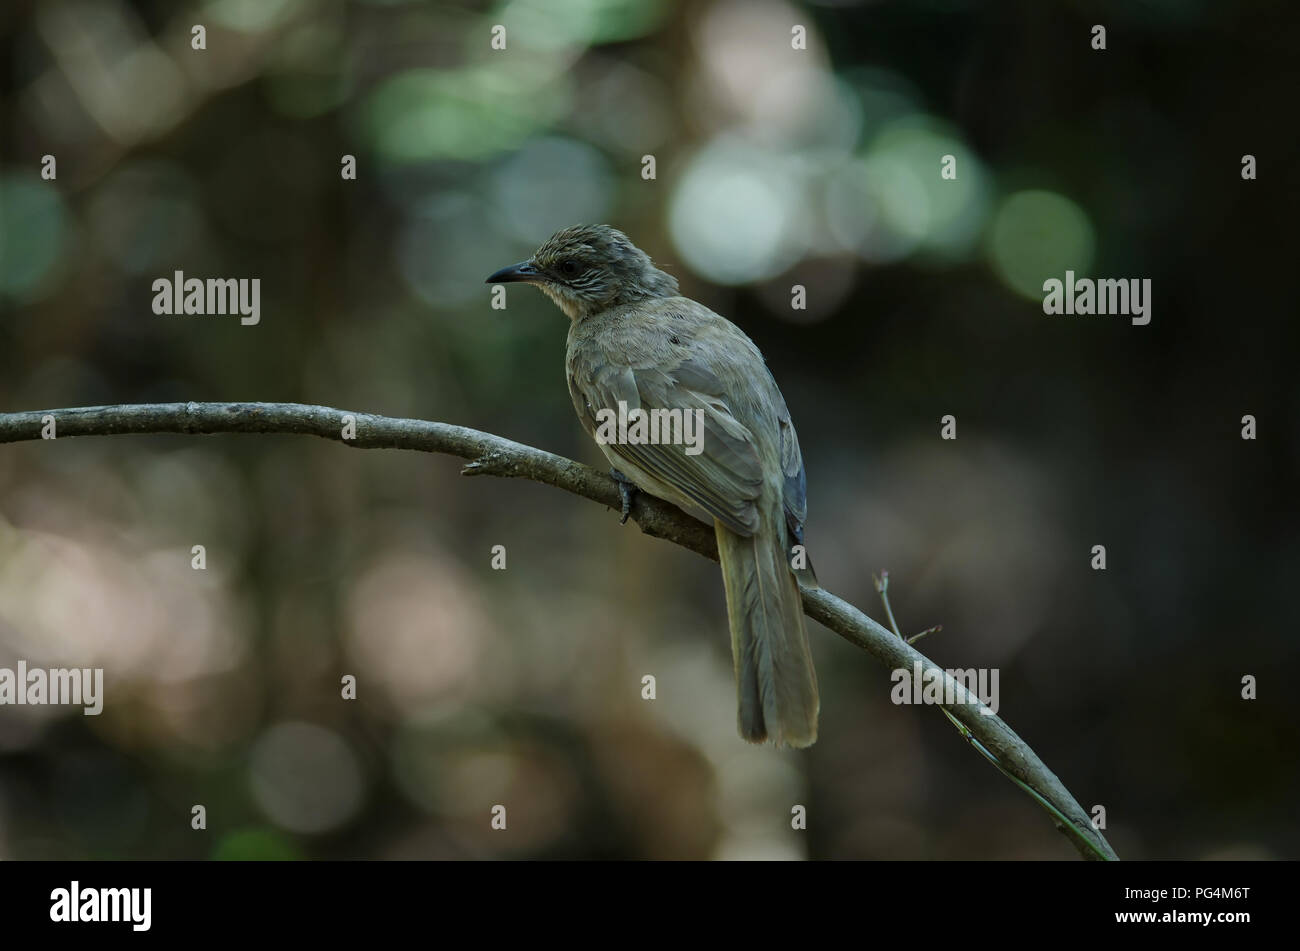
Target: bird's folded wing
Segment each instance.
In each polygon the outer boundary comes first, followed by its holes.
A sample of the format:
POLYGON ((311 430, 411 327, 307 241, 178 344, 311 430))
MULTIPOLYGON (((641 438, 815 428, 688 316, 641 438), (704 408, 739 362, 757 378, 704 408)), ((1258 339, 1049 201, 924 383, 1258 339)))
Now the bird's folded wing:
POLYGON ((578 383, 588 405, 577 407, 595 429, 597 410, 617 411, 621 400, 628 409, 703 411, 699 454, 687 455, 685 443, 634 444, 627 442, 610 442, 605 448, 615 456, 626 459, 686 496, 737 534, 751 535, 758 529, 758 514, 754 501, 761 493, 763 482, 761 462, 751 432, 735 418, 721 394, 724 386, 708 368, 688 359, 669 369, 605 365, 592 368, 578 383))
POLYGON ((807 518, 806 481, 805 470, 796 434, 783 400, 779 409, 782 414, 780 420, 782 473, 785 479, 783 489, 783 500, 787 526, 793 539, 798 542, 803 543, 803 525, 807 518))

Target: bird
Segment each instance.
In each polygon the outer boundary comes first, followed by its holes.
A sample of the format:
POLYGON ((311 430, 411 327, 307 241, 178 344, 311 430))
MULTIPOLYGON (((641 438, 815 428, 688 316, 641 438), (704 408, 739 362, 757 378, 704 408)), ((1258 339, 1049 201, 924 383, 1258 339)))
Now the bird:
POLYGON ((620 490, 625 523, 638 490, 713 519, 725 592, 738 701, 737 730, 745 741, 802 749, 816 741, 820 705, 817 680, 803 615, 799 579, 816 584, 803 545, 806 515, 806 474, 796 433, 787 405, 759 349, 734 323, 680 293, 677 280, 661 269, 623 233, 606 224, 564 228, 542 243, 528 260, 500 269, 485 279, 488 284, 523 283, 537 286, 570 320, 565 353, 568 388, 577 417, 607 458, 620 490), (611 439, 609 422, 622 408, 630 419, 636 412, 674 411, 702 423, 694 448, 685 442, 637 440, 635 426, 611 439))

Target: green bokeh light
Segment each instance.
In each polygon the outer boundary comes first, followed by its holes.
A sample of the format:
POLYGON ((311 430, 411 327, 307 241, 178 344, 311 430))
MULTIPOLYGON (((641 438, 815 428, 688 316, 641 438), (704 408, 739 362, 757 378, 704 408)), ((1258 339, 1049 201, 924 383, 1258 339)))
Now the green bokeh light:
POLYGON ((288 20, 298 13, 304 5, 303 0, 206 0, 202 7, 203 13, 220 26, 237 31, 252 33, 266 31, 288 20))
POLYGON ((353 59, 345 53, 345 39, 342 24, 331 20, 304 24, 285 35, 278 43, 264 77, 266 94, 270 103, 282 114, 297 118, 310 118, 336 108, 350 99, 353 92, 352 67, 353 59))
POLYGON ((221 861, 294 861, 303 859, 303 854, 289 837, 272 828, 266 827, 255 827, 239 830, 225 835, 215 847, 212 858, 221 861))
POLYGON ((62 197, 52 185, 29 177, 6 176, 0 179, 0 294, 18 297, 36 296, 40 284, 57 263, 66 241, 68 220, 62 197))
POLYGON ((738 285, 775 276, 799 258, 804 246, 798 240, 803 231, 800 219, 805 187, 796 167, 778 155, 755 149, 742 142, 719 140, 697 153, 679 176, 669 207, 669 230, 676 249, 695 272, 719 284, 738 285))
POLYGON ((456 71, 418 69, 405 72, 382 84, 363 104, 361 136, 383 155, 398 161, 416 161, 433 158, 476 159, 517 148, 531 133, 550 124, 567 111, 570 97, 567 86, 558 81, 538 85, 526 69, 504 69, 482 66, 456 71))
POLYGON ((871 144, 868 161, 916 171, 915 179, 924 193, 924 208, 902 209, 891 197, 891 189, 881 190, 882 209, 888 221, 897 223, 902 234, 915 234, 923 250, 934 257, 950 260, 961 259, 973 247, 983 229, 988 211, 990 190, 984 166, 947 124, 926 116, 916 115, 898 120, 886 127, 871 144), (942 158, 950 155, 954 158, 955 178, 946 179, 941 176, 942 158))
POLYGON ((569 46, 583 46, 629 40, 650 32, 663 18, 667 6, 660 0, 567 0, 563 3, 555 3, 550 0, 513 0, 499 13, 495 22, 511 25, 507 38, 536 49, 557 49, 569 46))
POLYGON ((1015 193, 1004 200, 997 212, 988 238, 988 251, 993 268, 1008 286, 1027 298, 1042 300, 1044 282, 1051 277, 1063 278, 1067 268, 1081 275, 1089 273, 1093 260, 1095 247, 1094 230, 1085 212, 1074 202, 1057 193, 1041 190, 1029 190, 1015 193))

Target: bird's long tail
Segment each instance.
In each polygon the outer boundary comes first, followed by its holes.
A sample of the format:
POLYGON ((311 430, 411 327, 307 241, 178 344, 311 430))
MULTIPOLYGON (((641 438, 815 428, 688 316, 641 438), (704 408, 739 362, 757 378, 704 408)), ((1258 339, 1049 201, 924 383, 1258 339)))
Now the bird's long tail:
POLYGON ((764 512, 759 529, 752 537, 741 536, 715 522, 718 547, 724 580, 739 701, 738 727, 742 738, 757 743, 769 740, 779 746, 808 747, 816 741, 819 706, 817 682, 806 631, 799 590, 786 555, 786 533, 779 501, 764 512))

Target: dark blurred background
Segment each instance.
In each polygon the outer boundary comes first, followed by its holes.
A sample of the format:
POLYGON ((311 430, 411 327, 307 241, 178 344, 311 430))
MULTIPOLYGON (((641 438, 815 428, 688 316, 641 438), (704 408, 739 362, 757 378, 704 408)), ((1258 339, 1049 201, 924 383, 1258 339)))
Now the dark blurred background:
MULTIPOLYGON (((0 8, 6 71, 0 105, 0 411, 171 400, 298 401, 465 424, 602 466, 564 389, 564 317, 535 290, 511 287, 506 311, 493 310, 483 278, 570 223, 604 221, 623 229, 702 301, 738 323, 765 352, 798 425, 809 474, 809 549, 825 586, 880 618, 872 572, 890 570, 894 608, 907 632, 944 625, 919 645, 943 666, 1000 668, 1001 712, 1087 808, 1105 806, 1109 839, 1123 858, 1300 858, 1297 706, 1284 693, 1297 660, 1299 401, 1295 383, 1298 21, 1294 3, 1128 0, 1048 3, 597 0, 460 3, 227 0, 196 3, 52 0, 0 8), (1069 269, 1082 276, 1151 279, 1152 321, 1043 315, 1041 283, 1069 269), (261 278, 261 322, 154 315, 152 280, 186 276, 261 278), (939 178, 940 156, 956 156, 958 180, 939 178), (1245 674, 1259 677, 1259 700, 1240 699, 1245 674), (938 438, 944 414, 958 418, 958 440, 938 438), (791 285, 807 287, 807 310, 790 309, 791 285), (1241 439, 1242 415, 1257 417, 1258 440, 1241 439), (1257 157, 1258 181, 1241 179, 1244 154, 1257 157), (807 27, 807 50, 791 49, 791 26, 807 27), (206 51, 190 49, 193 24, 206 26, 206 51), (57 180, 40 179, 44 154, 57 157, 57 180), (339 176, 344 154, 357 156, 356 181, 339 176), (1107 546, 1107 570, 1089 567, 1095 544, 1107 546), (1107 27, 1107 49, 1092 50, 1092 25, 1107 27), (506 50, 491 49, 492 25, 506 26, 506 50)), ((813 623, 823 702, 820 742, 802 754, 749 747, 738 739, 722 585, 715 565, 618 524, 616 513, 530 482, 459 478, 457 460, 288 437, 60 439, 0 447, 0 665, 103 666, 107 696, 102 717, 63 707, 0 707, 0 858, 1070 858, 1076 854, 1037 807, 970 750, 936 710, 891 705, 888 670, 813 623), (794 803, 809 807, 808 831, 789 829, 794 803), (358 677, 358 700, 339 699, 344 674, 358 677), (488 826, 496 803, 508 806, 508 831, 488 826), (190 569, 192 545, 206 545, 207 571, 190 569), (190 829, 192 805, 207 806, 208 829, 190 829), (657 676, 657 700, 641 700, 643 675, 657 676), (496 544, 507 546, 507 571, 489 567, 496 544)))

